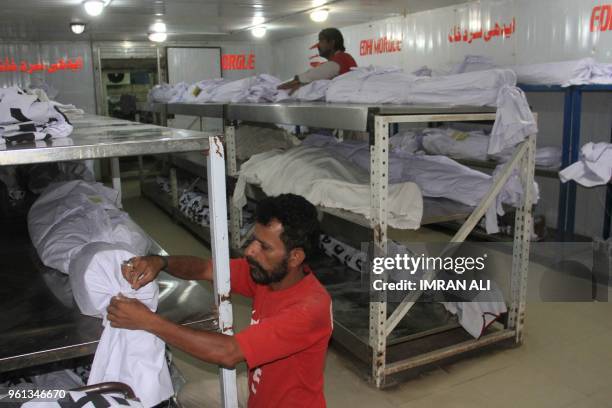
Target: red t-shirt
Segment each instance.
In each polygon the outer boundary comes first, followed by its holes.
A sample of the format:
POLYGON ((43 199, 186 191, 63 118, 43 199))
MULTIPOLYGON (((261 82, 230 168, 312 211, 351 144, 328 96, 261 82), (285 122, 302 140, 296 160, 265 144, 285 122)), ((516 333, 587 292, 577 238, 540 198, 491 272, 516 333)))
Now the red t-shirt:
POLYGON ((272 291, 268 286, 256 284, 251 277, 246 259, 235 259, 230 262, 232 292, 253 298, 251 325, 235 336, 249 368, 249 408, 298 407, 316 408, 325 406, 323 373, 327 348, 332 331, 331 297, 306 265, 305 270, 308 274, 296 285, 280 291, 272 291))
POLYGON ((330 61, 336 62, 340 67, 339 75, 349 72, 351 68, 358 66, 355 61, 351 55, 347 53, 342 51, 338 51, 331 57, 330 61))

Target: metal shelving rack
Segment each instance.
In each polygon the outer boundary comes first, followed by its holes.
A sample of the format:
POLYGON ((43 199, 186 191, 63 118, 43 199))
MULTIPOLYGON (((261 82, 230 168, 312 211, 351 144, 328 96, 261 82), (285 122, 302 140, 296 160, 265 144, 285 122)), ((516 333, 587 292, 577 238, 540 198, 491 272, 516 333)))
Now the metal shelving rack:
MULTIPOLYGON (((179 210, 178 183, 178 172, 183 171, 199 178, 206 169, 206 162, 203 156, 196 156, 193 151, 185 154, 169 154, 165 161, 167 165, 171 190, 169 199, 154 184, 145 180, 141 173, 141 193, 173 217, 174 220, 184 226, 199 238, 210 244, 210 228, 196 224, 183 215, 179 210)), ((199 117, 200 123, 202 129, 202 118, 224 119, 225 105, 213 103, 205 104, 196 104, 178 103, 174 104, 152 103, 138 104, 138 111, 153 113, 157 124, 166 124, 168 114, 176 114, 199 117)), ((228 148, 227 154, 235 154, 235 150, 228 148)), ((233 160, 227 160, 228 165, 233 160)), ((230 169, 228 168, 229 175, 231 175, 230 169)))
MULTIPOLYGON (((525 316, 527 275, 528 271, 530 234, 532 222, 532 187, 534 177, 536 136, 532 135, 518 146, 515 153, 480 204, 475 208, 427 214, 427 210, 433 208, 438 200, 424 200, 424 223, 463 219, 464 223, 452 239, 451 243, 463 242, 494 201, 514 169, 519 169, 523 188, 525 193, 521 207, 517 209, 511 282, 511 296, 507 321, 503 329, 486 334, 477 340, 466 340, 405 358, 388 361, 388 339, 392 332, 413 307, 420 296, 416 292, 406 297, 389 316, 386 299, 370 303, 368 345, 371 353, 370 364, 372 382, 379 388, 384 387, 387 377, 398 372, 418 367, 491 344, 508 340, 518 344, 522 341, 522 332, 525 316)), ((228 121, 246 120, 252 122, 278 123, 370 132, 371 150, 371 185, 372 221, 368 221, 362 216, 345 211, 321 209, 327 213, 369 228, 373 237, 374 257, 387 255, 387 229, 388 167, 389 138, 394 124, 409 123, 478 121, 495 121, 495 111, 487 108, 471 107, 440 108, 423 106, 336 104, 314 103, 292 103, 288 104, 231 104, 227 106, 226 117, 228 121)), ((346 344, 349 350, 355 346, 355 338, 341 322, 335 322, 334 338, 339 340, 353 338, 346 344)), ((441 336, 456 327, 452 325, 411 336, 407 341, 418 341, 428 336, 441 336)), ((230 140, 234 133, 232 126, 228 126, 225 140, 230 140)), ((237 218, 231 221, 232 236, 236 236, 237 218)), ((426 279, 434 279, 432 274, 426 279)))
MULTIPOLYGON (((31 144, 8 145, 0 153, 0 166, 18 165, 75 160, 110 158, 112 163, 113 187, 120 190, 118 157, 137 155, 209 150, 206 169, 210 198, 212 253, 214 261, 214 300, 215 306, 202 307, 202 300, 208 296, 197 283, 181 281, 166 274, 160 275, 160 298, 159 313, 179 323, 232 335, 232 306, 230 301, 229 248, 227 237, 227 213, 225 185, 225 155, 220 138, 212 134, 172 129, 92 115, 71 118, 75 129, 69 137, 31 144)), ((0 372, 8 371, 92 354, 96 349, 102 328, 98 319, 81 315, 78 311, 62 306, 42 276, 67 281, 65 276, 42 266, 33 249, 23 225, 4 228, 3 235, 7 234, 9 245, 1 250, 7 254, 1 260, 6 293, 2 298, 4 317, 0 318, 0 372)), ((237 397, 235 371, 220 368, 223 407, 237 407, 237 397)), ((158 247, 159 254, 165 252, 158 247)))
MULTIPOLYGON (((392 313, 388 313, 387 301, 383 300, 370 303, 368 338, 362 339, 340 321, 334 321, 334 338, 356 355, 365 348, 373 382, 379 388, 384 387, 388 376, 482 347, 504 341, 520 344, 525 316, 525 304, 533 198, 529 187, 533 183, 535 164, 535 135, 531 135, 520 145, 481 203, 475 208, 459 205, 450 200, 424 199, 424 211, 422 225, 456 220, 464 222, 450 243, 464 242, 499 193, 514 169, 519 169, 525 194, 521 207, 517 209, 513 251, 513 260, 508 318, 503 328, 486 334, 477 340, 464 338, 455 342, 446 341, 444 346, 404 358, 387 359, 389 348, 403 342, 422 342, 434 337, 448 336, 458 325, 448 324, 396 339, 390 337, 402 319, 409 314, 419 297, 415 295, 405 299, 392 313)), ((495 109, 476 107, 462 107, 446 108, 423 106, 344 104, 330 104, 319 102, 296 102, 290 103, 226 104, 223 111, 225 122, 225 140, 228 151, 228 176, 238 175, 235 151, 235 126, 240 121, 338 129, 369 132, 370 136, 371 154, 371 186, 372 220, 345 210, 318 208, 327 215, 367 229, 374 245, 374 256, 381 256, 387 253, 387 219, 389 138, 394 124, 405 123, 495 121, 495 109)), ((239 249, 243 243, 240 237, 240 209, 230 206, 230 232, 232 249, 239 249)), ((167 112, 205 116, 210 107, 204 104, 198 112, 197 105, 186 107, 181 104, 167 105, 167 112)))
MULTIPOLYGON (((558 85, 529 85, 522 84, 518 85, 526 92, 551 93, 564 93, 563 126, 562 149, 562 161, 561 170, 578 161, 580 152, 582 104, 583 93, 600 92, 612 92, 612 85, 577 85, 565 87, 558 85)), ((574 235, 577 186, 575 182, 571 181, 567 183, 560 183, 557 224, 558 237, 562 239, 574 235)), ((610 222, 609 216, 612 200, 607 202, 604 218, 604 228, 603 233, 604 237, 609 236, 610 222)))

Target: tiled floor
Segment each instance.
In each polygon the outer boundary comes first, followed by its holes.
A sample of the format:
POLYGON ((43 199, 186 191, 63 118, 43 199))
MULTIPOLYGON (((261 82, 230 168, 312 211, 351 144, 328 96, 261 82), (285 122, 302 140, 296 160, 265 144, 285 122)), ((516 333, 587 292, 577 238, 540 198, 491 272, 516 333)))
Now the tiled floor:
MULTIPOLYGON (((329 407, 419 407, 477 408, 484 407, 591 408, 612 407, 612 303, 529 303, 528 308, 524 344, 519 348, 495 350, 434 369, 413 380, 407 381, 392 389, 379 391, 369 385, 350 369, 348 360, 332 347, 328 353, 326 369, 326 398, 329 407)), ((209 253, 206 247, 190 234, 170 220, 168 216, 148 201, 135 196, 133 191, 126 191, 125 208, 138 223, 171 254, 187 254, 207 257, 209 253)), ((181 396, 186 405, 196 407, 215 406, 215 395, 218 391, 217 368, 195 360, 177 350, 175 356, 178 366, 189 381, 181 396)), ((249 323, 250 306, 246 298, 234 297, 235 326, 239 330, 249 323)))

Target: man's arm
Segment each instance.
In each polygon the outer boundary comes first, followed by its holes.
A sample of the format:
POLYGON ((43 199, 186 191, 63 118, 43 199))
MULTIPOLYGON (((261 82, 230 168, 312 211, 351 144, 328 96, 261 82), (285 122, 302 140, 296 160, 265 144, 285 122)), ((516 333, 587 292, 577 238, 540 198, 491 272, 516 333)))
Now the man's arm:
POLYGON ((167 272, 177 277, 187 280, 202 280, 213 281, 213 269, 211 260, 207 260, 193 256, 168 256, 166 258, 168 263, 167 272))
POLYGON ((301 74, 297 75, 297 77, 300 83, 305 84, 318 80, 327 79, 332 79, 338 75, 340 71, 340 65, 333 61, 328 61, 301 74))
POLYGON ((202 331, 175 324, 154 313, 138 300, 127 298, 120 295, 113 298, 107 310, 107 317, 112 327, 117 327, 135 330, 145 330, 159 337, 167 343, 184 351, 204 361, 232 369, 237 363, 245 360, 238 343, 234 337, 218 333, 202 331))
POLYGON ((133 289, 138 289, 152 281, 157 277, 161 270, 165 268, 166 271, 176 277, 188 280, 205 280, 212 281, 213 277, 213 270, 211 261, 191 256, 172 256, 164 257, 155 255, 155 256, 134 257, 126 264, 122 265, 122 273, 124 277, 131 285, 133 289))
POLYGON ((328 61, 301 74, 295 76, 293 80, 284 83, 278 86, 277 89, 289 91, 289 95, 291 95, 302 86, 317 80, 326 79, 332 79, 338 75, 340 71, 340 65, 332 61, 328 61))

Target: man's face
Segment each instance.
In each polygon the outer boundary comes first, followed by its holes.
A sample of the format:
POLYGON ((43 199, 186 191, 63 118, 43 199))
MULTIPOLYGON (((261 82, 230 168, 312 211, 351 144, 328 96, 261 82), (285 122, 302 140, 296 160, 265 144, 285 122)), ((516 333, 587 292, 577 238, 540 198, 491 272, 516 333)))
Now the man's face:
POLYGON ((254 231, 253 240, 245 250, 245 256, 250 266, 250 273, 252 278, 256 283, 266 285, 279 282, 287 275, 288 254, 286 250, 285 246, 280 237, 283 231, 282 224, 277 220, 273 220, 267 225, 256 223, 254 231))
POLYGON ((319 35, 318 49, 319 55, 324 58, 330 58, 333 52, 333 42, 331 42, 320 36, 319 35))

